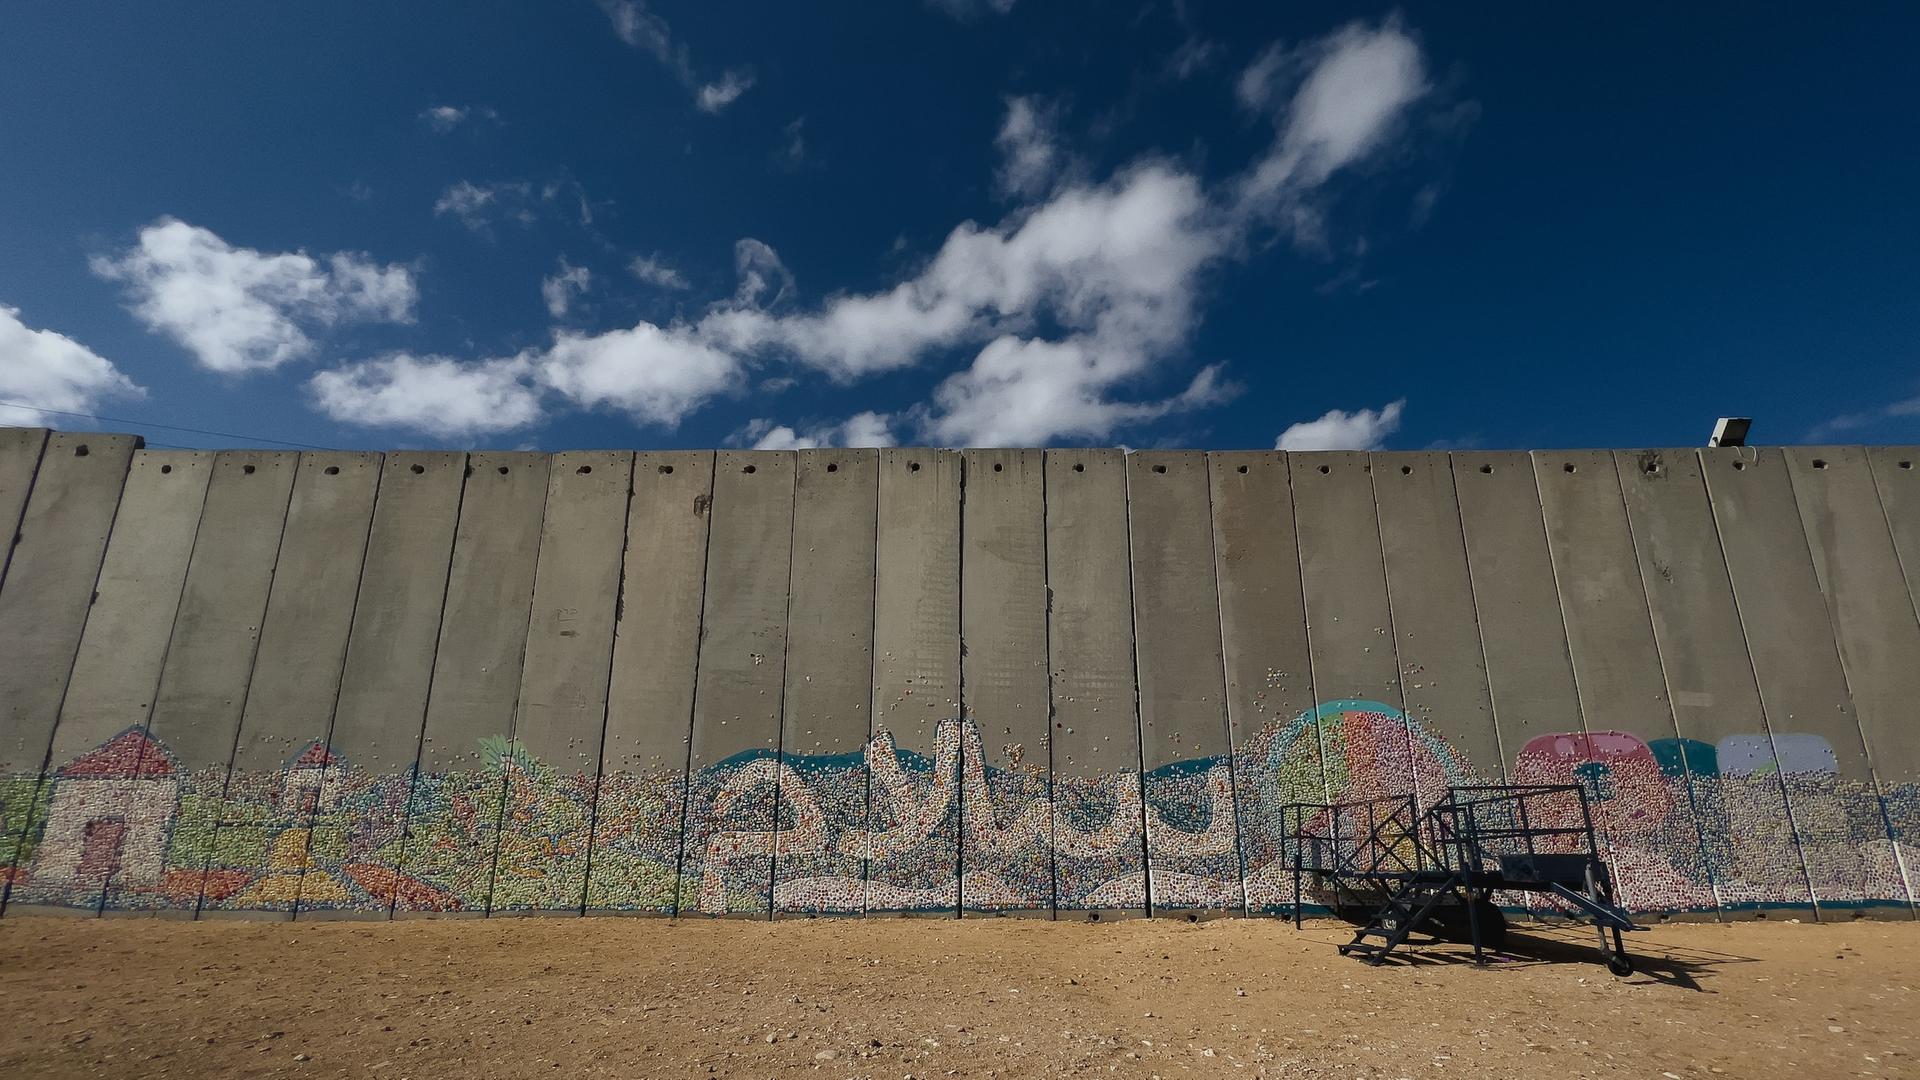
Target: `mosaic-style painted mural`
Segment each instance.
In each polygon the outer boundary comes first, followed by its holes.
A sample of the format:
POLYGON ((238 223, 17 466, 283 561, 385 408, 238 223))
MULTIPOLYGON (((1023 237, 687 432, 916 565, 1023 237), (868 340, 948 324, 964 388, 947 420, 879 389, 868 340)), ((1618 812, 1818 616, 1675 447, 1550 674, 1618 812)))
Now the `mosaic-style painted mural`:
MULTIPOLYGON (((987 909, 1144 907, 1149 896, 1168 907, 1238 907, 1273 914, 1292 904, 1291 856, 1281 836, 1281 805, 1442 790, 1481 775, 1442 736, 1383 703, 1350 699, 1265 727, 1227 759, 1197 759, 1153 772, 1049 783, 1043 767, 986 768, 974 724, 943 721, 931 759, 901 751, 883 731, 857 756, 742 754, 694 775, 562 774, 502 738, 483 740, 471 770, 437 775, 365 774, 316 743, 268 775, 184 771, 165 746, 134 728, 57 767, 44 784, 14 776, 3 781, 7 815, 31 815, 13 870, 11 904, 185 912, 454 913, 590 909, 686 914, 953 911, 961 899, 987 909), (1159 871, 1149 883, 1140 857, 1150 837, 1159 871)), ((1626 906, 1649 913, 1805 905, 1809 895, 1836 907, 1907 904, 1899 860, 1920 858, 1920 849, 1889 840, 1888 821, 1913 822, 1920 791, 1908 784, 1880 793, 1839 779, 1832 752, 1813 735, 1736 736, 1711 744, 1609 731, 1540 736, 1519 749, 1509 775, 1518 783, 1582 784, 1606 837, 1626 906)))

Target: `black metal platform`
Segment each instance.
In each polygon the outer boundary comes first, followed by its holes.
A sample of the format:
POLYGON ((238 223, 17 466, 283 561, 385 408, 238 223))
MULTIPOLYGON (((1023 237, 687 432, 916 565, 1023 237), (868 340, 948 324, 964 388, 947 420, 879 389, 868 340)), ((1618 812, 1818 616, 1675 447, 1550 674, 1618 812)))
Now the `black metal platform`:
POLYGON ((1309 886, 1327 899, 1334 913, 1365 924, 1340 951, 1377 964, 1419 932, 1441 940, 1469 940, 1477 963, 1485 963, 1487 949, 1500 949, 1507 925, 1495 897, 1538 893, 1554 898, 1571 918, 1592 923, 1598 934, 1601 957, 1616 975, 1632 972, 1621 933, 1642 929, 1616 904, 1610 872, 1600 855, 1585 791, 1577 785, 1475 785, 1450 787, 1444 800, 1423 809, 1413 793, 1327 804, 1295 803, 1282 807, 1282 826, 1293 867, 1295 920, 1299 924, 1309 886))

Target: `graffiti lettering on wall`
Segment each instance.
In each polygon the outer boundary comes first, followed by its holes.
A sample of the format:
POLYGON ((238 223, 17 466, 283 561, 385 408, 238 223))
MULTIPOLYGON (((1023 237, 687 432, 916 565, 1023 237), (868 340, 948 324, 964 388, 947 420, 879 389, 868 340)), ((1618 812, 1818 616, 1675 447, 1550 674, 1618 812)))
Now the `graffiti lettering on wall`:
MULTIPOLYGON (((972 722, 943 721, 931 757, 903 751, 881 730, 859 754, 817 756, 749 752, 696 772, 563 774, 503 738, 484 739, 469 771, 366 774, 317 743, 266 775, 185 770, 161 743, 134 728, 59 766, 48 776, 0 779, 12 904, 79 908, 388 913, 591 909, 693 914, 1129 909, 1285 911, 1292 902, 1290 856, 1282 836, 1280 806, 1412 793, 1431 803, 1455 785, 1499 780, 1463 757, 1438 731, 1378 702, 1345 699, 1263 728, 1226 757, 1194 759, 1147 773, 1049 779, 1044 762, 989 768, 972 722)), ((1915 864, 1920 789, 1842 779, 1828 745, 1811 735, 1732 736, 1715 744, 1602 731, 1540 736, 1521 746, 1505 776, 1514 783, 1581 784, 1628 906, 1640 911, 1736 910, 1770 906, 1907 904, 1900 855, 1915 864)))

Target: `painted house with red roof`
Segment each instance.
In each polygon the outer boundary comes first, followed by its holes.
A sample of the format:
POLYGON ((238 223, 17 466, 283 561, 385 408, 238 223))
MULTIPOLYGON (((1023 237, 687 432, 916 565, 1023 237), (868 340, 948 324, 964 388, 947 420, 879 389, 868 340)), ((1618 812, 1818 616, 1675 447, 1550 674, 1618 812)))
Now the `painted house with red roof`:
POLYGON ((98 887, 113 879, 130 887, 155 886, 162 880, 168 840, 181 793, 178 765, 164 746, 134 727, 63 766, 54 774, 44 836, 35 854, 30 876, 39 885, 56 887, 98 887))
POLYGON ((324 741, 314 741, 290 763, 283 777, 279 799, 283 811, 305 817, 336 808, 344 793, 345 762, 328 748, 324 741))

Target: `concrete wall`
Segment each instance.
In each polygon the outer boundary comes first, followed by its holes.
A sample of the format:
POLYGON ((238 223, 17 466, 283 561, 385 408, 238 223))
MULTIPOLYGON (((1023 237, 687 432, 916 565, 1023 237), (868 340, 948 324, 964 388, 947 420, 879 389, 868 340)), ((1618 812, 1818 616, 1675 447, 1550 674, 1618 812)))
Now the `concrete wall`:
POLYGON ((1519 454, 854 450, 526 454, 148 453, 129 437, 0 430, 0 860, 9 911, 291 918, 587 912, 798 917, 869 912, 1103 918, 1285 912, 1293 902, 1280 805, 1408 793, 1432 803, 1453 783, 1582 783, 1627 904, 1654 915, 1736 918, 1786 908, 1824 919, 1911 915, 1920 861, 1920 733, 1907 709, 1920 689, 1920 449, 1847 447, 1519 454))

